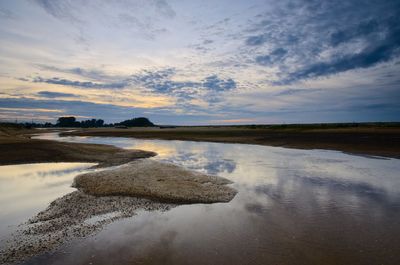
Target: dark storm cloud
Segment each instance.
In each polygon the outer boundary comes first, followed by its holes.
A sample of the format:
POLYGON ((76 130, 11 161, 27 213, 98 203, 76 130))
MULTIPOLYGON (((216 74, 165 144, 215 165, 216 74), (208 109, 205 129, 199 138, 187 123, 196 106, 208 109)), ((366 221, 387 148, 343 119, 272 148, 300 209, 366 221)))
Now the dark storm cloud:
POLYGON ((41 91, 37 93, 40 96, 47 98, 51 98, 66 97, 77 97, 76 95, 68 93, 63 93, 47 91, 41 91))
POLYGON ((109 89, 121 89, 129 85, 129 82, 125 81, 113 83, 98 83, 87 81, 75 81, 56 77, 48 79, 40 77, 33 78, 33 82, 38 83, 44 83, 61 85, 85 88, 109 89))
POLYGON ((287 84, 300 80, 325 76, 361 68, 366 68, 398 58, 400 43, 400 2, 396 0, 380 1, 370 1, 355 0, 338 3, 334 1, 311 1, 283 2, 271 11, 260 14, 257 18, 260 22, 256 22, 247 29, 253 34, 245 38, 246 47, 260 49, 254 59, 257 64, 268 67, 272 65, 280 69, 278 84, 287 84), (274 51, 259 56, 265 49, 274 51))

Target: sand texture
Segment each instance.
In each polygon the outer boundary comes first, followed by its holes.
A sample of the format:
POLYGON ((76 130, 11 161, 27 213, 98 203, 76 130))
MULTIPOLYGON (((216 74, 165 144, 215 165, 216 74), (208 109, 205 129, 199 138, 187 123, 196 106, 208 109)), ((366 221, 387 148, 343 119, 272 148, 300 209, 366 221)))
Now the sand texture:
POLYGON ((46 210, 39 213, 34 217, 30 219, 27 223, 21 224, 19 229, 7 242, 1 242, 0 253, 0 264, 11 264, 23 261, 42 253, 54 251, 63 244, 74 239, 85 237, 100 231, 106 225, 119 219, 134 216, 138 210, 155 211, 153 210, 166 211, 178 205, 172 204, 160 203, 141 198, 117 196, 100 197, 85 194, 79 191, 75 191, 53 201, 46 210))
POLYGON ((76 177, 73 186, 86 193, 91 195, 102 196, 119 195, 149 198, 150 199, 160 201, 182 203, 200 203, 229 202, 235 195, 237 191, 232 188, 225 185, 230 183, 230 181, 226 179, 214 176, 209 176, 201 173, 188 170, 178 166, 149 159, 140 159, 113 169, 83 174, 76 177))
POLYGON ((0 264, 10 264, 23 261, 43 253, 54 251, 67 242, 77 238, 88 236, 99 231, 106 225, 119 219, 135 216, 138 210, 155 211, 166 211, 181 204, 196 203, 230 202, 236 194, 236 190, 227 186, 232 181, 214 176, 210 176, 183 168, 172 164, 160 162, 150 159, 139 159, 127 164, 109 169, 80 175, 76 177, 72 185, 79 189, 52 202, 49 207, 32 218, 28 222, 21 224, 19 229, 7 242, 1 242, 0 253, 0 264))

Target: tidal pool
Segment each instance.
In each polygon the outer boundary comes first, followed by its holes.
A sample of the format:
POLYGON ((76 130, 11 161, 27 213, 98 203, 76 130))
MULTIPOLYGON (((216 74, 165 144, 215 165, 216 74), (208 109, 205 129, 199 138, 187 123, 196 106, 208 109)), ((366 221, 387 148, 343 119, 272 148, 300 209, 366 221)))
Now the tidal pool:
MULTIPOLYGON (((318 150, 301 150, 251 145, 181 141, 143 140, 128 138, 100 137, 58 137, 55 133, 41 135, 37 138, 77 142, 110 144, 125 148, 134 148, 157 152, 156 160, 167 161, 195 170, 224 177, 234 181, 233 185, 239 192, 230 203, 198 204, 179 206, 166 212, 143 212, 133 217, 116 221, 94 236, 73 241, 54 253, 42 255, 27 261, 23 264, 265 264, 400 264, 400 160, 348 155, 341 152, 318 150)), ((45 207, 53 199, 44 195, 52 189, 51 185, 47 188, 39 180, 38 184, 43 185, 42 190, 26 195, 26 201, 43 199, 41 204, 14 204, 22 214, 18 221, 22 221, 45 207)), ((8 171, 1 167, 1 205, 7 204, 12 198, 3 198, 3 187, 14 183, 5 177, 8 171)), ((65 184, 59 186, 67 193, 70 189, 68 181, 79 172, 68 172, 65 176, 65 184)), ((23 198, 23 191, 15 190, 15 196, 23 198)), ((0 224, 8 218, 2 210, 0 224)), ((23 173, 12 178, 24 180, 23 173)), ((53 181, 60 177, 52 176, 53 181)))

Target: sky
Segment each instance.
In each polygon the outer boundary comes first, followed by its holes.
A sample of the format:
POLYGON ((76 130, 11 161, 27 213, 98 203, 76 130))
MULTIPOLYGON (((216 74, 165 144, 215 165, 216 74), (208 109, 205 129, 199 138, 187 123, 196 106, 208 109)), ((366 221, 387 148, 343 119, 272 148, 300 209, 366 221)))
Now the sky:
POLYGON ((400 121, 400 0, 350 0, 346 1, 328 0, 245 0, 113 0, 0 0, 0 121, 18 121, 55 122, 59 116, 75 116, 78 120, 101 118, 108 122, 115 122, 143 115, 158 124, 195 125, 218 124, 251 124, 400 121))

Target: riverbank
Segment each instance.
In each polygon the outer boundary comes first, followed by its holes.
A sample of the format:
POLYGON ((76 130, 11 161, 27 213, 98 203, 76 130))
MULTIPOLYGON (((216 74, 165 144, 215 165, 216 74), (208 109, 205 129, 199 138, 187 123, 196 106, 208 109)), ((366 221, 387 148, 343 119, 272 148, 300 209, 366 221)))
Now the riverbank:
POLYGON ((0 130, 0 165, 7 165, 33 163, 58 162, 91 162, 98 163, 97 167, 106 167, 119 165, 127 163, 135 159, 151 157, 157 155, 154 152, 138 150, 127 150, 108 145, 73 143, 34 139, 30 138, 31 134, 38 133, 38 130, 33 130, 14 127, 2 127, 0 130))
POLYGON ((156 127, 152 128, 131 128, 127 129, 107 128, 101 128, 81 129, 71 132, 64 132, 60 136, 88 136, 111 137, 129 137, 145 139, 182 140, 233 143, 253 144, 271 146, 276 146, 300 149, 320 149, 335 150, 362 155, 380 156, 394 158, 400 158, 400 128, 397 126, 390 127, 380 126, 345 127, 323 126, 289 126, 264 127, 262 126, 239 126, 191 127, 161 128, 156 127))

